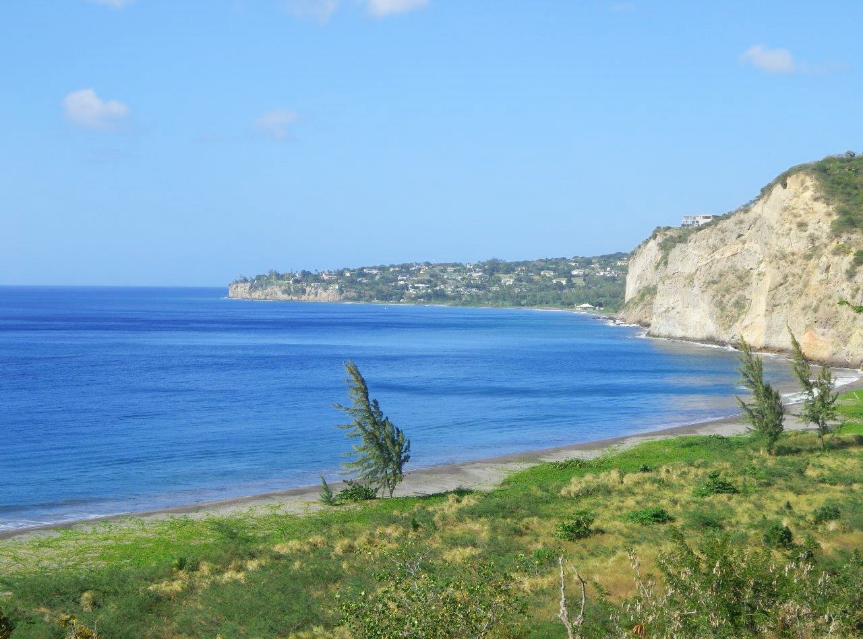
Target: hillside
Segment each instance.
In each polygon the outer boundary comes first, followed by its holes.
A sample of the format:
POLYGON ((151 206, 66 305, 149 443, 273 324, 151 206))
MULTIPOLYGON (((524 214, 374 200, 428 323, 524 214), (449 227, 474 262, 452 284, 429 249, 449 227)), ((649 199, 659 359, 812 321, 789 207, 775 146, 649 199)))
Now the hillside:
POLYGON ((626 304, 620 315, 622 320, 649 326, 649 335, 731 344, 741 336, 757 348, 782 351, 790 347, 788 326, 800 339, 806 353, 815 359, 857 366, 863 359, 863 328, 859 317, 837 304, 840 299, 859 300, 863 288, 863 159, 851 153, 792 168, 768 185, 754 202, 705 226, 693 228, 660 228, 635 250, 630 261, 625 294, 626 304))
POLYGON ((617 253, 596 257, 556 258, 511 262, 494 259, 476 263, 413 263, 344 269, 312 273, 308 271, 281 273, 275 271, 252 278, 240 278, 229 286, 229 298, 271 300, 380 302, 393 303, 429 303, 466 306, 547 307, 571 307, 586 303, 613 311, 618 310, 623 302, 624 282, 629 254, 617 253))
MULTIPOLYGON (((222 515, 110 522, 45 536, 0 541, 0 636, 15 639, 86 637, 110 639, 211 639, 218 637, 271 639, 458 638, 565 639, 566 633, 558 618, 560 595, 558 557, 566 557, 587 581, 584 638, 654 637, 759 638, 859 637, 863 629, 863 499, 858 488, 863 482, 863 397, 849 393, 841 405, 849 424, 824 453, 813 433, 789 433, 774 456, 765 456, 758 443, 744 437, 695 436, 648 442, 591 459, 573 458, 537 465, 510 476, 490 492, 466 490, 313 508, 303 516, 268 507, 222 515), (60 627, 72 618, 99 634, 68 633, 60 627), (467 632, 472 624, 489 628, 487 632, 467 632)), ((579 611, 578 581, 570 573, 567 593, 573 618, 579 611)))

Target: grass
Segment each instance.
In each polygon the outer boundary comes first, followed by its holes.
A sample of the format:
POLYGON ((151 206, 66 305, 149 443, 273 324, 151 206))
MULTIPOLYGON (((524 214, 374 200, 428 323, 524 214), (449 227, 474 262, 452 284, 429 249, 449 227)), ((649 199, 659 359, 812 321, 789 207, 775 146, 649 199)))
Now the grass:
POLYGON ((557 555, 564 554, 590 583, 588 611, 599 611, 599 592, 613 605, 636 594, 628 551, 635 549, 645 574, 655 570, 657 557, 668 549, 673 530, 695 543, 724 531, 735 543, 782 557, 811 537, 820 548, 826 565, 841 564, 863 541, 863 390, 843 395, 841 410, 849 424, 824 453, 812 433, 793 433, 783 438, 779 455, 767 456, 746 437, 685 437, 650 442, 596 459, 540 464, 508 477, 499 488, 483 494, 464 490, 427 497, 386 499, 327 508, 300 517, 262 508, 234 517, 176 518, 160 521, 126 520, 39 537, 0 542, 0 609, 14 623, 13 639, 64 637, 58 620, 69 614, 109 638, 345 637, 340 605, 376 588, 375 574, 387 569, 396 553, 412 552, 452 576, 483 563, 513 576, 532 613, 527 637, 564 637, 563 627, 557 621, 557 555), (720 477, 732 481, 734 490, 715 481, 720 477))
POLYGON ((804 172, 814 176, 820 184, 822 193, 827 202, 835 208, 837 216, 832 225, 833 232, 838 236, 849 233, 863 233, 863 156, 858 156, 852 152, 841 155, 829 156, 819 161, 798 165, 783 173, 762 189, 762 196, 779 183, 785 188, 789 176, 804 172))

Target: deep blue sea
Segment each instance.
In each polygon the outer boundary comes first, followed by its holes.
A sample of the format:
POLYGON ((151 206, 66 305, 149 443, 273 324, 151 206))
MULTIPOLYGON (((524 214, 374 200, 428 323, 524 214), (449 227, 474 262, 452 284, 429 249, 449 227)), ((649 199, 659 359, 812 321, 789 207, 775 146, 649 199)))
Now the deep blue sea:
MULTIPOLYGON (((335 426, 343 419, 331 404, 346 401, 342 361, 354 358, 385 413, 411 438, 414 468, 607 438, 719 417, 736 412, 737 355, 726 350, 642 338, 640 329, 615 327, 582 314, 524 310, 240 301, 224 299, 225 289, 43 288, 0 287, 0 529, 196 503, 317 483, 320 474, 336 479, 349 442, 335 426)), ((769 377, 786 385, 791 376, 784 361, 767 359, 765 364, 769 377)))

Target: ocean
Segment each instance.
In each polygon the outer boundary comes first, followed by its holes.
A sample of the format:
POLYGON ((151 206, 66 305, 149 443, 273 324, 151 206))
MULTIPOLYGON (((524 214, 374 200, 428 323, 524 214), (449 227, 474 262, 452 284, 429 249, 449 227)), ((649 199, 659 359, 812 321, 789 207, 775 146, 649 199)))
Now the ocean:
MULTIPOLYGON (((613 326, 583 314, 534 310, 240 301, 227 299, 223 288, 53 288, 1 287, 0 292, 0 436, 0 530, 197 503, 315 484, 321 475, 336 480, 350 443, 336 426, 344 417, 331 405, 347 401, 342 362, 353 358, 385 412, 412 439, 413 469, 613 437, 723 417, 737 412, 735 394, 740 394, 735 352, 670 341, 645 339, 640 328, 613 326)), ((765 358, 767 377, 790 391, 790 370, 782 359, 765 358)))

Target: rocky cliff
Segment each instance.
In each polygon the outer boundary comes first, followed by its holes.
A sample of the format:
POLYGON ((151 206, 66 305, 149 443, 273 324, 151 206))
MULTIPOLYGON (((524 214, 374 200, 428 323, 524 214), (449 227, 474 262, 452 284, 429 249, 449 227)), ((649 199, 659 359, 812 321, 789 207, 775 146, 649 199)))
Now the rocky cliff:
POLYGON ((863 185, 853 186, 859 179, 859 161, 837 169, 840 182, 828 182, 818 171, 799 167, 766 188, 754 203, 698 229, 659 229, 636 249, 630 261, 625 294, 626 303, 620 319, 649 326, 649 335, 732 344, 741 336, 758 349, 783 351, 790 348, 788 326, 796 334, 808 356, 818 360, 857 367, 863 359, 863 317, 837 304, 838 299, 859 300, 863 297, 863 234, 856 226, 859 212, 850 208, 863 191, 863 185), (836 183, 851 190, 835 191, 836 183))
POLYGON ((236 299, 282 301, 305 301, 328 302, 346 301, 353 298, 342 294, 335 286, 322 287, 318 286, 312 286, 305 288, 303 293, 293 293, 283 287, 275 285, 259 287, 254 287, 251 282, 235 282, 229 285, 228 297, 236 299))

